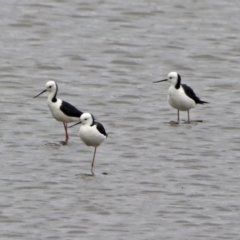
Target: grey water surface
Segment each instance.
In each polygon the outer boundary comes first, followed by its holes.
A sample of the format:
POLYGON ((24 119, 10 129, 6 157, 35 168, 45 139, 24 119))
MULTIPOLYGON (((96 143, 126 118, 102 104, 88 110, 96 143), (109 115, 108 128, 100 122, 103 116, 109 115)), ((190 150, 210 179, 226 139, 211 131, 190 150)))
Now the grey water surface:
POLYGON ((182 1, 132 0, 128 1, 106 0, 20 0, 1 0, 0 15, 0 107, 0 149, 1 155, 0 168, 0 239, 36 240, 49 239, 130 240, 189 239, 240 239, 240 69, 240 9, 238 0, 182 1), (46 102, 47 93, 33 99, 45 86, 48 80, 55 80, 59 88, 58 97, 71 103, 82 111, 91 112, 105 127, 110 137, 97 149, 94 177, 89 177, 93 148, 85 146, 79 139, 77 126, 69 129, 70 139, 67 145, 60 144, 64 137, 63 125, 52 118, 46 102), (177 112, 167 104, 168 82, 153 85, 153 81, 164 79, 170 71, 177 71, 182 77, 182 81, 191 86, 199 97, 211 104, 198 106, 190 111, 192 123, 187 125, 187 113, 182 111, 180 124, 172 124, 177 118, 177 112))

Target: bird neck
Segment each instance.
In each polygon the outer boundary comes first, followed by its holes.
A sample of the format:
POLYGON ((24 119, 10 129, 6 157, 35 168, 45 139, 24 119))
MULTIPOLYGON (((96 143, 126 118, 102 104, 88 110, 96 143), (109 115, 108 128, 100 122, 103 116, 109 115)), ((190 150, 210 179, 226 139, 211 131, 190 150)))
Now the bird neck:
POLYGON ((181 77, 178 73, 177 82, 175 86, 176 89, 179 89, 181 85, 181 77))
POLYGON ((95 124, 95 119, 93 115, 91 113, 92 118, 92 122, 90 126, 94 126, 95 124))
POLYGON ((53 89, 52 93, 51 91, 48 97, 49 100, 53 102, 57 102, 57 95, 58 89, 57 84, 55 89, 53 89))

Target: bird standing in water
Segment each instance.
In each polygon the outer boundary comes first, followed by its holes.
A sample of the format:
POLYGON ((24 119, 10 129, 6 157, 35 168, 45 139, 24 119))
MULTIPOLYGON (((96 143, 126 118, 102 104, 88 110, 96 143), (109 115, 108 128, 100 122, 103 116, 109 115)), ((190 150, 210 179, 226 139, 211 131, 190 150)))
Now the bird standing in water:
POLYGON ((180 120, 179 115, 179 111, 187 111, 188 113, 188 121, 190 124, 190 116, 189 111, 190 109, 195 107, 197 103, 198 104, 204 104, 208 103, 208 102, 200 100, 191 88, 185 84, 181 84, 181 76, 176 72, 170 72, 168 75, 167 79, 156 81, 152 83, 155 83, 167 81, 170 82, 171 85, 168 91, 168 101, 170 105, 171 106, 176 109, 177 109, 178 119, 178 123, 180 120))
POLYGON ((46 84, 46 89, 34 97, 35 98, 47 91, 49 93, 47 101, 48 105, 53 117, 58 121, 63 122, 66 137, 65 141, 67 142, 69 138, 67 130, 67 123, 73 122, 77 122, 82 114, 83 113, 69 103, 57 98, 58 87, 55 81, 48 81, 46 84))
POLYGON ((82 124, 80 126, 79 135, 81 139, 87 146, 91 146, 95 148, 94 151, 93 159, 91 165, 91 172, 93 176, 94 174, 93 170, 95 158, 97 148, 107 137, 108 136, 102 124, 98 122, 96 122, 92 114, 88 113, 83 113, 80 118, 80 121, 77 123, 69 127, 69 128, 74 126, 78 124, 82 124))

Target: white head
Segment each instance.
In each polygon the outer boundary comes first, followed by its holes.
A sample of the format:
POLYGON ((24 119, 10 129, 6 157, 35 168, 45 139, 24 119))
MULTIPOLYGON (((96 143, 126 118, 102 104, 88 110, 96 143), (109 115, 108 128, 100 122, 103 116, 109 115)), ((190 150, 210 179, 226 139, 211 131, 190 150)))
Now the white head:
POLYGON ((92 114, 88 113, 83 113, 80 117, 81 126, 82 125, 88 125, 90 126, 94 124, 94 118, 92 114))
POLYGON ((171 83, 171 84, 175 86, 178 82, 179 81, 179 77, 181 82, 181 78, 180 75, 176 72, 170 72, 167 77, 167 81, 171 83))
POLYGON ((58 90, 57 83, 56 85, 55 81, 48 81, 46 84, 46 89, 45 89, 40 93, 33 98, 35 98, 39 96, 45 92, 47 91, 51 93, 52 91, 55 98, 58 90))
POLYGON ((170 72, 167 77, 168 78, 163 80, 157 81, 154 82, 154 83, 167 81, 171 83, 170 84, 175 86, 179 85, 180 87, 181 81, 181 76, 176 72, 170 72))
POLYGON ((88 113, 83 113, 80 117, 80 121, 75 124, 68 127, 69 128, 70 128, 76 125, 81 124, 82 126, 84 125, 93 126, 95 124, 95 120, 92 114, 88 113))
POLYGON ((46 84, 46 91, 51 92, 55 91, 57 87, 57 83, 56 85, 55 81, 48 81, 46 84))

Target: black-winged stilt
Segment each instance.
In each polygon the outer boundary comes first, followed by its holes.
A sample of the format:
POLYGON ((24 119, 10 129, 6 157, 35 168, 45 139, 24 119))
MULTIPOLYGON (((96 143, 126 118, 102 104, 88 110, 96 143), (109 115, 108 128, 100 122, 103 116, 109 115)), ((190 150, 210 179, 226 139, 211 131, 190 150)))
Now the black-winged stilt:
POLYGON ((79 135, 81 139, 87 146, 91 146, 95 148, 93 158, 91 165, 91 172, 93 176, 94 174, 93 170, 96 151, 97 147, 106 139, 108 135, 107 134, 102 124, 98 122, 96 122, 92 114, 88 113, 83 113, 80 118, 80 121, 77 123, 71 126, 69 126, 69 128, 74 126, 78 124, 82 124, 80 126, 79 135))
POLYGON ((49 94, 47 101, 48 105, 53 117, 58 121, 63 122, 64 127, 66 136, 66 140, 65 141, 67 142, 69 138, 67 130, 67 123, 73 122, 77 122, 82 114, 83 113, 69 103, 57 98, 58 87, 55 81, 48 81, 46 84, 46 89, 34 97, 35 98, 47 91, 49 94))
POLYGON ((168 91, 168 101, 170 105, 174 108, 178 110, 178 123, 179 121, 179 111, 187 111, 188 113, 188 122, 190 122, 190 118, 189 111, 190 109, 195 107, 196 104, 203 104, 208 103, 208 102, 200 100, 191 88, 185 84, 181 84, 181 76, 176 72, 170 72, 168 75, 167 79, 156 81, 152 83, 155 83, 167 81, 170 82, 171 85, 168 91))

